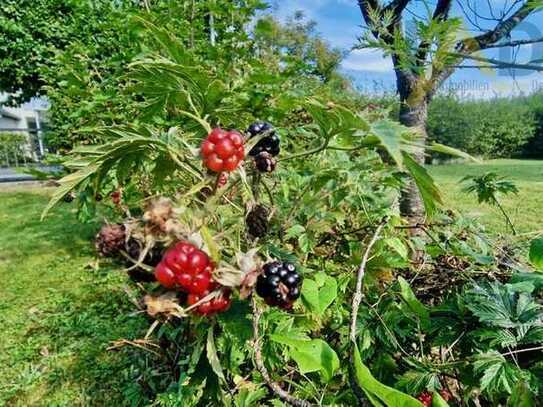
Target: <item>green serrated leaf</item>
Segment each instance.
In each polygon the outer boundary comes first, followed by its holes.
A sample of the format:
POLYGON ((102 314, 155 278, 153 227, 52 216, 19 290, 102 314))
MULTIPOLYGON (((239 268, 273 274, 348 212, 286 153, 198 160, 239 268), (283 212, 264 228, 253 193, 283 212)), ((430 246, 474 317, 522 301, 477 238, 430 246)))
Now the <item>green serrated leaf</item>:
POLYGON ((432 407, 449 407, 449 405, 438 392, 434 392, 432 398, 432 407))
POLYGON ((296 238, 305 232, 305 227, 301 225, 297 224, 288 229, 285 234, 284 239, 289 240, 287 239, 296 238))
POLYGON ((392 249, 397 253, 404 259, 408 259, 408 249, 401 239, 394 237, 390 238, 388 238, 384 239, 384 243, 392 249))
POLYGON ((301 373, 319 372, 325 381, 330 381, 335 373, 339 368, 339 360, 335 351, 324 341, 320 339, 302 339, 292 338, 287 336, 275 334, 269 337, 274 341, 289 346, 290 350, 290 355, 298 365, 301 373))
POLYGON ((530 262, 538 269, 536 270, 543 272, 543 238, 533 239, 530 246, 529 255, 530 262))
POLYGON ((312 312, 317 315, 322 316, 327 308, 330 306, 337 297, 337 282, 335 278, 324 273, 319 273, 312 279, 306 278, 303 283, 302 290, 302 299, 312 312))
POLYGON ((507 407, 536 407, 535 399, 533 394, 526 382, 520 380, 514 388, 512 393, 507 402, 507 407))

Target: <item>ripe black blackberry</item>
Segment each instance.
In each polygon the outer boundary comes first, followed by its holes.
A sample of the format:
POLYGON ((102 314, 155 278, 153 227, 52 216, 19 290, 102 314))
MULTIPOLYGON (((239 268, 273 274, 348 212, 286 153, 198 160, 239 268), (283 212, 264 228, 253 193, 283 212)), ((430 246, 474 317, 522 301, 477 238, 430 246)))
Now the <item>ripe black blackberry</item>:
POLYGON ((260 172, 272 172, 274 171, 276 166, 276 162, 272 155, 266 152, 262 152, 257 155, 256 155, 254 159, 256 168, 260 172))
POLYGON ((291 308, 293 302, 299 298, 302 280, 301 276, 297 273, 296 268, 293 264, 286 262, 282 262, 275 261, 263 265, 263 273, 257 278, 256 291, 259 296, 263 298, 268 305, 275 306, 285 309, 291 308))
POLYGON ((121 224, 105 224, 100 230, 95 239, 95 246, 100 255, 106 257, 110 257, 118 254, 120 250, 124 249, 126 234, 125 226, 121 224))
POLYGON ((250 150, 249 155, 254 157, 258 155, 263 152, 267 152, 272 156, 277 156, 280 151, 280 140, 273 127, 271 124, 264 122, 255 122, 248 127, 247 132, 250 138, 254 137, 268 131, 268 135, 262 139, 250 150))
POLYGON ((268 226, 269 210, 265 206, 261 205, 257 205, 247 214, 246 221, 247 231, 251 236, 256 238, 265 236, 268 231, 268 226))

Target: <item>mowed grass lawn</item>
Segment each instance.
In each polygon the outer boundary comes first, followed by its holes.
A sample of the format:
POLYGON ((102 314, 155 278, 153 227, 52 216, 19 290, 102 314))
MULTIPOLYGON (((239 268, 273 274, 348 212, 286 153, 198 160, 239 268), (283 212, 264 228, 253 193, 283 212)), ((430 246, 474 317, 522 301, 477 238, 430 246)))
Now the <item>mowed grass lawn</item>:
POLYGON ((435 177, 438 184, 443 193, 445 203, 448 207, 459 210, 465 215, 478 220, 487 227, 489 231, 499 233, 508 233, 503 218, 498 209, 491 207, 486 204, 478 204, 476 196, 462 192, 463 185, 458 182, 467 175, 480 175, 490 171, 494 172, 514 182, 520 191, 517 195, 510 195, 500 198, 505 209, 510 216, 519 233, 543 232, 543 161, 531 160, 507 160, 492 160, 481 163, 467 163, 430 166, 430 173, 435 177))
POLYGON ((126 406, 128 398, 137 399, 138 385, 136 366, 141 353, 127 347, 119 351, 107 351, 112 341, 124 338, 142 338, 149 324, 141 314, 134 315, 134 308, 124 290, 126 279, 125 274, 107 268, 98 270, 91 266, 95 259, 91 241, 97 228, 95 224, 81 225, 76 219, 72 205, 62 204, 42 223, 39 218, 47 199, 48 190, 23 188, 7 190, 0 186, 0 406, 126 406))

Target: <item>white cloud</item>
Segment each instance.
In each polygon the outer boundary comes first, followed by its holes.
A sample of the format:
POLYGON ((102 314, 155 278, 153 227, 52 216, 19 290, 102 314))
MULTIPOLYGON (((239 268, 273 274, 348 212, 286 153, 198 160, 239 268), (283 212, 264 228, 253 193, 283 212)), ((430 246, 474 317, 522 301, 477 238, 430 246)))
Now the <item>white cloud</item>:
POLYGON ((385 72, 393 72, 393 66, 389 57, 385 57, 380 51, 368 49, 359 49, 357 50, 353 50, 343 62, 342 67, 349 70, 356 71, 385 72))

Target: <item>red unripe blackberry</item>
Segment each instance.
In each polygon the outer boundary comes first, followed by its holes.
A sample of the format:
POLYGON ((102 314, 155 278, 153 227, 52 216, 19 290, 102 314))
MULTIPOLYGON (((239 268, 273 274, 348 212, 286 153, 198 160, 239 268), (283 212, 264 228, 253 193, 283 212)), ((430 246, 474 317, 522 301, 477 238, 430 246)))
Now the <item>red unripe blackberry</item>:
POLYGON ((211 273, 213 269, 213 265, 206 253, 200 250, 190 243, 186 242, 179 242, 168 250, 164 255, 161 262, 155 269, 155 277, 162 285, 168 288, 178 287, 190 294, 196 294, 200 295, 210 289, 213 282, 211 273))
POLYGON ((202 142, 201 149, 201 153, 205 166, 213 172, 230 172, 235 170, 244 158, 245 154, 243 145, 244 139, 236 130, 228 131, 218 128, 214 128, 209 134, 206 139, 202 142))
POLYGON ((416 398, 426 407, 431 407, 433 398, 432 394, 426 391, 424 392, 423 392, 416 398))
MULTIPOLYGON (((222 290, 219 296, 212 299, 210 301, 204 302, 194 309, 194 312, 201 315, 208 315, 220 312, 226 311, 229 307, 231 303, 230 296, 230 290, 222 290)), ((200 295, 196 294, 189 294, 187 298, 187 304, 191 305, 195 304, 210 293, 212 291, 206 291, 200 295)))
POLYGON ((121 203, 122 197, 122 193, 120 190, 116 190, 110 194, 110 197, 113 204, 118 205, 121 203))
POLYGON ((297 273, 296 268, 293 264, 286 262, 280 262, 277 261, 268 263, 263 266, 263 272, 259 276, 257 280, 256 289, 257 294, 264 299, 267 304, 273 306, 277 306, 284 309, 290 309, 294 301, 299 299, 302 280, 301 276, 297 273))

